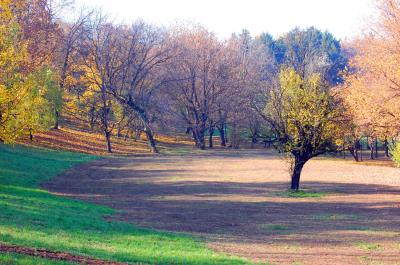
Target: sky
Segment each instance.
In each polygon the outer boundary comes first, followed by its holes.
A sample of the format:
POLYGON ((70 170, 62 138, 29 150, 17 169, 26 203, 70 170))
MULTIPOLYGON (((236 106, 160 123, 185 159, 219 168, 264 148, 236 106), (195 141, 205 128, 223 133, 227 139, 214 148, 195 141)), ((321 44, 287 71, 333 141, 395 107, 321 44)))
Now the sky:
POLYGON ((268 32, 277 37, 296 27, 304 28, 314 26, 324 31, 328 30, 340 39, 350 39, 358 35, 365 26, 367 20, 374 12, 374 0, 112 0, 111 0, 74 0, 78 6, 95 7, 102 7, 105 12, 118 22, 129 22, 141 19, 150 23, 162 26, 172 25, 177 22, 190 22, 199 23, 215 33, 221 38, 228 38, 233 32, 238 33, 245 29, 249 30, 252 35, 257 35, 263 32, 268 32))

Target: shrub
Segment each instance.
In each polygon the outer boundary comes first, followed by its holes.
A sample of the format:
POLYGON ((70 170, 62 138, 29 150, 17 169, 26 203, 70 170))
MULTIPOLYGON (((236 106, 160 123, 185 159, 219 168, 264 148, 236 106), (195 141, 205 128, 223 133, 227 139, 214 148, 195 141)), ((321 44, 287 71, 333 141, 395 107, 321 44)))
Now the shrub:
POLYGON ((397 167, 400 167, 400 142, 397 142, 396 144, 392 146, 390 152, 392 160, 394 161, 397 167))

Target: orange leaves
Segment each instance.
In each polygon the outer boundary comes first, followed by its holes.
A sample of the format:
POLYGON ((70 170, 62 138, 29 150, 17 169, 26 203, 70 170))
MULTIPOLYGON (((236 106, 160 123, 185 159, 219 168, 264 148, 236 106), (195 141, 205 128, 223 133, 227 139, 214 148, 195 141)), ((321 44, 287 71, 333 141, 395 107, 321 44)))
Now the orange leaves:
POLYGON ((29 60, 25 67, 27 71, 31 71, 40 67, 52 65, 56 48, 59 43, 60 34, 60 30, 57 23, 55 23, 51 9, 48 0, 13 0, 12 2, 11 9, 20 27, 24 39, 27 43, 27 47, 29 56, 29 60))
POLYGON ((364 127, 364 130, 376 135, 395 136, 400 128, 400 58, 400 4, 394 0, 381 0, 378 7, 380 14, 377 24, 372 27, 369 34, 353 42, 352 45, 356 50, 356 54, 351 61, 351 68, 356 71, 347 75, 345 79, 346 83, 343 90, 343 95, 347 106, 357 125, 364 127))

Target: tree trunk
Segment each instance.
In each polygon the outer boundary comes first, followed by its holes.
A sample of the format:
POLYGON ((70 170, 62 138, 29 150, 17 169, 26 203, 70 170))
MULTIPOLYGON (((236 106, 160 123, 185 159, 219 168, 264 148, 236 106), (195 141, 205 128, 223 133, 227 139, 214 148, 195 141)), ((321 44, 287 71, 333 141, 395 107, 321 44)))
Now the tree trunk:
POLYGON ((156 142, 153 135, 153 132, 149 125, 150 121, 147 114, 145 109, 137 105, 136 105, 131 96, 129 96, 129 98, 127 102, 126 102, 131 109, 137 113, 144 126, 144 132, 146 133, 148 145, 152 153, 159 153, 159 152, 156 146, 156 142))
POLYGON ((196 132, 197 138, 197 147, 202 150, 205 150, 205 137, 204 132, 198 132, 197 134, 196 132))
POLYGON ((53 129, 59 129, 59 113, 56 109, 55 114, 55 123, 53 129))
POLYGON ((378 152, 378 138, 375 138, 375 158, 377 159, 379 155, 378 152))
POLYGON ((386 157, 390 157, 389 154, 389 145, 387 139, 385 139, 384 144, 384 149, 385 155, 386 157))
POLYGON ((345 140, 343 139, 344 140, 343 143, 342 148, 343 158, 346 159, 346 153, 345 140))
POLYGON ((222 126, 218 128, 220 134, 221 146, 225 147, 226 145, 225 127, 223 124, 222 126))
POLYGON ((122 137, 121 131, 123 130, 121 128, 118 124, 117 133, 117 137, 120 138, 122 137))
POLYGON ((359 160, 359 151, 358 153, 360 146, 360 141, 358 140, 352 144, 354 145, 352 146, 350 146, 349 149, 348 149, 351 154, 357 163, 358 161, 359 163, 360 158, 359 160))
POLYGON ((212 125, 210 125, 209 130, 209 148, 213 148, 213 142, 214 126, 212 125))
POLYGON ((350 148, 349 151, 353 157, 356 162, 360 162, 359 161, 358 149, 356 148, 350 148))
POLYGON ((196 130, 192 130, 192 137, 194 141, 195 147, 197 148, 199 144, 198 141, 197 135, 195 131, 196 130))
POLYGON ((197 128, 193 130, 192 129, 193 138, 195 142, 195 147, 202 150, 205 150, 205 137, 204 133, 201 129, 197 129, 197 128))
POLYGON ((231 144, 230 146, 235 149, 239 149, 240 142, 240 138, 238 134, 239 134, 238 129, 236 123, 233 123, 232 126, 231 135, 230 133, 231 138, 230 140, 231 144))
POLYGON ((374 158, 374 142, 372 136, 371 138, 367 138, 367 142, 370 150, 370 159, 373 160, 374 158))
POLYGON ((206 147, 205 140, 206 124, 206 120, 201 120, 203 121, 199 121, 193 129, 193 135, 195 139, 196 146, 198 149, 205 150, 206 147))
POLYGON ((291 180, 291 190, 294 191, 298 191, 300 186, 300 178, 302 170, 306 162, 305 160, 297 157, 296 156, 294 164, 293 169, 291 180))
POLYGON ((145 125, 144 130, 146 134, 147 138, 148 145, 152 153, 159 153, 159 152, 156 146, 156 142, 154 138, 153 133, 151 129, 148 125, 145 125))
POLYGON ((93 107, 92 106, 89 112, 90 117, 89 120, 89 124, 90 130, 94 130, 95 120, 95 108, 93 107))
POLYGON ((251 148, 254 148, 254 145, 258 142, 257 138, 258 134, 256 129, 252 134, 252 137, 251 148))
POLYGON ((129 136, 130 130, 131 129, 127 129, 125 134, 124 137, 124 141, 126 141, 129 136))
POLYGON ((109 131, 105 130, 104 134, 105 132, 105 134, 107 146, 107 149, 108 153, 112 153, 111 141, 110 139, 111 133, 109 131))
POLYGON ((30 141, 33 141, 33 136, 31 128, 29 131, 29 135, 30 141))
POLYGON ((141 130, 140 129, 136 129, 135 131, 135 135, 134 140, 135 142, 141 139, 141 130))

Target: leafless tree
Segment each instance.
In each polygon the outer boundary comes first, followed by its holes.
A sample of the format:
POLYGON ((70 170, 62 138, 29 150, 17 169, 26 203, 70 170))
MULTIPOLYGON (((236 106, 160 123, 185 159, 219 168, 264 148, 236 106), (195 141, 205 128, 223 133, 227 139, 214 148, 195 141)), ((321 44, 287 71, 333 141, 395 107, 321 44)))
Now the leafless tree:
POLYGON ((229 78, 228 71, 224 63, 224 43, 220 42, 212 33, 199 26, 195 26, 192 28, 184 27, 176 29, 171 39, 172 46, 178 47, 175 55, 168 67, 168 78, 170 81, 167 87, 172 101, 177 105, 176 109, 181 117, 186 123, 189 132, 191 132, 196 146, 201 149, 205 149, 205 135, 208 128, 214 126, 211 117, 217 110, 217 102, 219 98, 223 96, 228 86, 226 79, 229 78))

